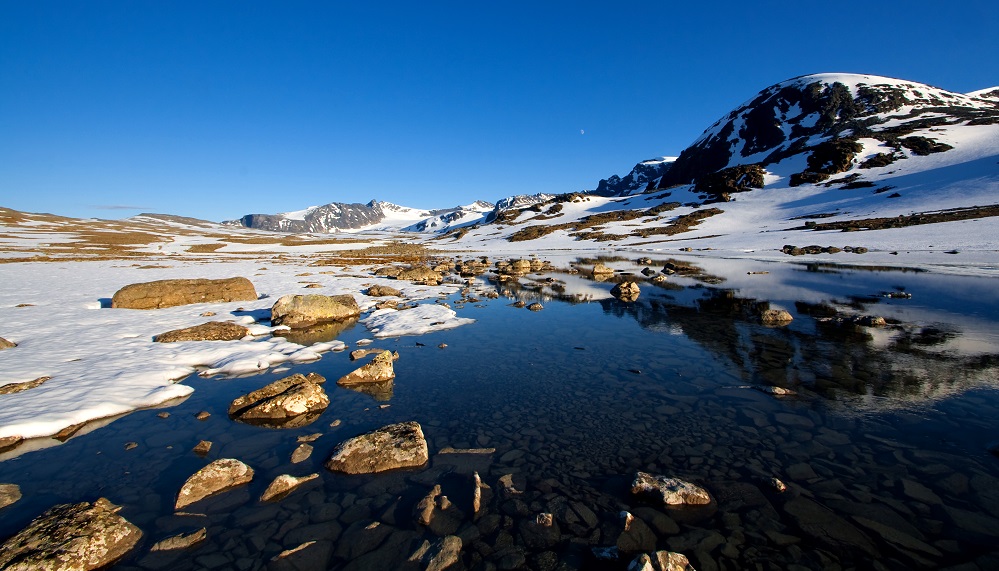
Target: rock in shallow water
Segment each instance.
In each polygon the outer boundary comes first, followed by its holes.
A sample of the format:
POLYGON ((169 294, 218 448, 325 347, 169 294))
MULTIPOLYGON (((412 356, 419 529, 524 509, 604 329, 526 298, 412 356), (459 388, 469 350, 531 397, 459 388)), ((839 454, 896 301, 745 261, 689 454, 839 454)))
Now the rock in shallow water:
POLYGON ((0 509, 13 504, 20 500, 22 496, 19 485, 14 484, 0 484, 0 509))
POLYGON ((271 322, 273 326, 284 325, 294 329, 309 327, 316 324, 347 320, 360 315, 360 310, 354 297, 350 295, 343 295, 329 296, 311 294, 309 295, 287 295, 278 299, 272 307, 271 311, 272 315, 271 322))
POLYGON ((271 501, 281 499, 289 494, 298 487, 307 482, 318 478, 319 474, 316 473, 301 477, 296 477, 286 474, 280 475, 271 482, 260 498, 261 501, 271 501))
POLYGON ((699 486, 676 478, 654 475, 643 472, 637 472, 636 477, 632 484, 632 494, 643 498, 658 500, 667 507, 689 505, 706 505, 711 503, 712 499, 709 493, 699 486))
POLYGON ((253 469, 236 459, 223 458, 215 461, 201 469, 189 478, 182 486, 175 504, 177 510, 207 497, 247 483, 252 480, 254 473, 253 469))
POLYGON ((297 374, 281 379, 232 401, 228 411, 231 418, 254 424, 286 421, 302 415, 320 413, 328 407, 330 402, 329 398, 319 384, 325 381, 323 377, 312 372, 308 376, 297 374))
POLYGON ((103 497, 92 503, 86 502, 55 506, 31 522, 27 527, 0 546, 0 567, 6 571, 34 571, 42 569, 50 571, 85 571, 108 566, 128 553, 136 544, 142 536, 141 530, 117 514, 120 508, 103 497))
POLYGON ((203 527, 189 534, 181 534, 169 537, 162 540, 153 545, 150 549, 151 552, 160 551, 168 551, 172 550, 185 549, 199 543, 207 538, 207 529, 203 527))
POLYGON ((337 445, 325 467, 334 472, 353 474, 375 473, 397 468, 416 467, 426 464, 429 458, 428 446, 421 427, 416 421, 389 425, 374 431, 347 440, 337 445))
POLYGON ((687 557, 679 553, 667 551, 656 551, 650 555, 644 553, 635 558, 628 567, 628 571, 694 571, 694 567, 690 563, 687 557))
POLYGON ((341 386, 347 386, 365 383, 375 383, 389 381, 395 378, 393 363, 394 357, 390 351, 382 351, 376 355, 372 361, 342 377, 336 383, 341 386))

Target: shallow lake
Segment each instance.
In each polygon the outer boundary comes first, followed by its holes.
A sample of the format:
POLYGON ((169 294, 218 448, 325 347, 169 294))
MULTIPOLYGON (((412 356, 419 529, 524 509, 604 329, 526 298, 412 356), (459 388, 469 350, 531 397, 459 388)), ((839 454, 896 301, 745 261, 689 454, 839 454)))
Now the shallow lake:
MULTIPOLYGON (((826 569, 999 568, 999 459, 990 450, 999 438, 999 298, 994 279, 910 271, 744 261, 655 259, 653 264, 610 258, 601 261, 618 271, 606 281, 594 281, 587 272, 596 260, 579 260, 579 272, 556 271, 501 281, 494 273, 478 276, 466 293, 443 300, 475 324, 420 336, 375 340, 370 346, 399 352, 394 383, 363 392, 338 387, 335 380, 359 366, 344 350, 310 364, 245 378, 187 378, 196 393, 172 407, 135 412, 53 447, 0 457, 0 482, 19 483, 25 498, 0 512, 0 538, 11 536, 51 505, 108 497, 144 532, 143 543, 114 569, 398 569, 423 541, 454 534, 463 540, 459 568, 500 569, 625 568, 638 550, 667 549, 687 554, 696 569, 826 569), (423 426, 432 458, 424 468, 364 476, 333 474, 322 466, 340 441, 391 423, 415 420, 423 426), (233 422, 226 413, 232 399, 294 372, 323 374, 332 405, 308 426, 278 430, 233 422), (252 483, 190 506, 188 515, 174 515, 173 502, 185 478, 216 458, 238 458, 257 470, 252 483), (680 478, 703 486, 714 498, 709 507, 672 510, 631 496, 630 488, 637 471, 680 478), (320 475, 279 502, 262 503, 257 498, 276 475, 320 475), (438 483, 453 504, 428 527, 416 522, 415 506, 438 483), (207 540, 185 551, 149 553, 154 541, 202 527, 208 530, 207 540), (609 296, 614 283, 631 279, 642 287, 637 301, 627 303, 609 296), (299 437, 318 433, 313 454, 305 462, 290 463, 299 437), (478 515, 470 507, 475 472, 489 487, 478 515), (787 309, 794 321, 766 326, 759 317, 768 309, 787 309), (669 262, 676 272, 657 284, 640 273, 647 265, 657 271, 669 262), (201 439, 214 442, 204 458, 191 450, 201 439), (284 560, 271 558, 310 541, 317 541, 284 560), (539 312, 515 306, 516 301, 544 304, 539 312), (553 526, 540 529, 538 515, 552 514, 553 526), (626 526, 624 511, 640 521, 626 526)), ((317 334, 312 340, 341 339, 351 348, 373 335, 360 324, 317 334)))

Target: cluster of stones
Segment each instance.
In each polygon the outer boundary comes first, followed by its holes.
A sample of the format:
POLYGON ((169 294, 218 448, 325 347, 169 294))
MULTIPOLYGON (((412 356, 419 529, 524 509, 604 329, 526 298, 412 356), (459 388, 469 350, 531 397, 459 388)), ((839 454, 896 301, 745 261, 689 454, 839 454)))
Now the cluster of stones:
POLYGON ((784 245, 781 250, 783 253, 794 256, 825 254, 835 254, 841 252, 851 252, 857 254, 863 254, 868 252, 868 249, 864 247, 855 247, 847 246, 843 248, 832 246, 828 246, 824 247, 816 245, 811 245, 802 247, 791 245, 784 245))

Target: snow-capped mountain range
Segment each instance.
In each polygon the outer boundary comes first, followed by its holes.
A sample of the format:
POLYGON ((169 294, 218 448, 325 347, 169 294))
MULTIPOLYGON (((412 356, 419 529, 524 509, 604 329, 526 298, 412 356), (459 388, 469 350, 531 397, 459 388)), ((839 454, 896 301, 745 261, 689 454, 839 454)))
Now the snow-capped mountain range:
MULTIPOLYGON (((962 210, 956 219, 991 217, 997 215, 980 207, 999 206, 999 87, 961 94, 914 82, 877 76, 841 73, 802 76, 770 86, 714 123, 677 157, 663 157, 639 162, 629 174, 602 179, 595 190, 563 195, 512 196, 489 203, 477 201, 467 206, 428 211, 373 201, 365 205, 336 203, 278 215, 249 215, 229 223, 275 231, 320 233, 374 229, 453 235, 456 240, 478 240, 497 235, 514 242, 546 239, 613 241, 627 245, 664 241, 664 236, 684 235, 671 240, 801 228, 803 220, 811 220, 808 230, 885 227, 884 221, 873 223, 872 219, 915 216, 941 210, 962 210)), ((925 217, 907 219, 896 226, 927 222, 925 217)), ((951 213, 933 222, 952 220, 951 213)))

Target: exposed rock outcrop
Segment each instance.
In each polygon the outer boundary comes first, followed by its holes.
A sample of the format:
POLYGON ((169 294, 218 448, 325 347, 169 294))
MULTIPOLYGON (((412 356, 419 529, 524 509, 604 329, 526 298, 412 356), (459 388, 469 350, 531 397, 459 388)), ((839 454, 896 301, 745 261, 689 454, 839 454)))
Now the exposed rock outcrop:
POLYGON ((0 484, 0 509, 13 504, 20 500, 22 496, 19 486, 15 484, 0 484))
POLYGON ((348 386, 367 383, 376 383, 390 381, 395 378, 393 363, 394 359, 392 352, 386 350, 379 353, 370 362, 342 377, 336 383, 342 386, 348 386))
POLYGON ((373 297, 393 296, 400 297, 403 295, 401 291, 393 287, 381 285, 373 285, 367 289, 366 295, 373 297))
POLYGON ((180 509, 212 495, 217 494, 250 482, 254 474, 253 469, 239 460, 228 458, 224 458, 215 461, 206 466, 188 478, 181 488, 175 503, 175 509, 180 509))
POLYGON ((633 302, 637 300, 640 294, 640 289, 637 283, 629 281, 627 281, 615 285, 610 292, 613 296, 624 302, 633 302))
POLYGON ((374 473, 399 468, 417 467, 426 464, 429 458, 427 442, 419 423, 413 421, 389 425, 371 432, 344 441, 335 448, 325 467, 331 471, 352 474, 374 473))
POLYGON ((14 343, 0 336, 0 350, 8 349, 16 347, 16 343, 14 343))
MULTIPOLYGON (((44 376, 33 380, 19 383, 9 383, 0 385, 0 395, 12 394, 25 391, 39 386, 52 378, 50 377, 44 376)), ((2 444, 0 444, 0 448, 2 448, 2 444)))
POLYGON ((416 284, 435 285, 439 284, 443 278, 441 273, 425 266, 416 266, 411 268, 404 270, 394 277, 400 280, 410 281, 416 284))
POLYGON ((276 326, 283 325, 294 329, 308 327, 319 324, 346 320, 360 315, 360 308, 352 295, 344 295, 328 296, 315 294, 305 295, 286 295, 278 299, 272 307, 271 312, 271 323, 276 326))
POLYGON ((174 279, 132 284, 122 288, 113 295, 111 307, 129 309, 153 309, 199 303, 229 302, 236 301, 253 301, 257 299, 257 294, 251 282, 243 276, 223 279, 174 279))
POLYGON ((236 323, 214 321, 186 328, 169 331, 153 337, 153 341, 162 343, 192 341, 228 341, 241 339, 249 334, 249 330, 245 327, 236 323))
POLYGON ((293 427, 302 426, 308 422, 297 422, 290 424, 294 420, 305 415, 310 422, 330 405, 330 399, 320 385, 326 380, 315 372, 308 375, 296 374, 276 381, 248 394, 234 400, 230 405, 228 413, 234 419, 253 424, 261 424, 273 427, 293 427))
POLYGON ((24 529, 0 545, 0 567, 6 571, 85 571, 107 567, 127 554, 135 546, 142 536, 141 530, 117 514, 120 508, 103 497, 92 503, 86 502, 55 506, 34 520, 24 529))
POLYGON ((709 493, 697 485, 675 478, 647 473, 638 471, 632 485, 631 493, 635 496, 660 503, 666 507, 690 505, 705 505, 711 503, 712 499, 709 493))

